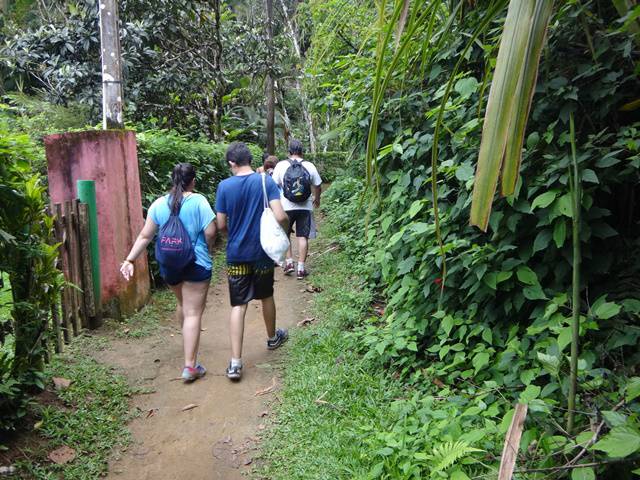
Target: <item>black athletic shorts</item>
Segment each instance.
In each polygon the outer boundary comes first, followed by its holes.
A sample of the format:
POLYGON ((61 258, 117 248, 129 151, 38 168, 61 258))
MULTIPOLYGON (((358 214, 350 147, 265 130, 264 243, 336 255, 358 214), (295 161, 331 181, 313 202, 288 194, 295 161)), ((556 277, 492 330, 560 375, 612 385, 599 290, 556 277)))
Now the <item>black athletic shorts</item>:
POLYGON ((274 290, 274 261, 272 259, 248 263, 228 263, 228 281, 231 306, 238 306, 246 304, 255 299, 264 299, 273 296, 274 290))
POLYGON ((311 210, 290 210, 286 212, 289 218, 289 235, 294 231, 293 227, 295 223, 295 229, 296 237, 304 237, 308 238, 310 234, 311 226, 311 210))

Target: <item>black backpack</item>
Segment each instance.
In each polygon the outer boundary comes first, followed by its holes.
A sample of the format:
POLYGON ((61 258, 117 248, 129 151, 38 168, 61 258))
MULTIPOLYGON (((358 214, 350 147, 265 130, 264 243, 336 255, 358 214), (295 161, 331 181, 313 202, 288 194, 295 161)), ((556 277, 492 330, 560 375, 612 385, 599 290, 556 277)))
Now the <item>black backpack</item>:
POLYGON ((311 177, 307 169, 303 166, 301 161, 288 159, 289 165, 284 175, 283 182, 283 193, 285 197, 292 202, 297 203, 301 203, 307 200, 311 194, 311 177))

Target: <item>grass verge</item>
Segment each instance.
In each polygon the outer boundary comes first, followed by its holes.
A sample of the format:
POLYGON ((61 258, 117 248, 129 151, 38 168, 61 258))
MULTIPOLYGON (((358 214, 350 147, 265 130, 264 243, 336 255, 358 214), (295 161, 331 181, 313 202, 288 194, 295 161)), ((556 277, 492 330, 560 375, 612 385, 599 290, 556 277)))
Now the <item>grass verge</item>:
POLYGON ((88 353, 87 337, 80 337, 69 347, 65 353, 54 358, 46 370, 48 389, 53 382, 52 377, 61 377, 72 381, 68 388, 57 391, 57 399, 48 392, 54 401, 35 404, 35 416, 42 419, 34 424, 34 429, 41 438, 22 449, 22 458, 16 462, 20 478, 37 479, 65 478, 65 480, 98 478, 106 472, 108 455, 113 448, 128 444, 130 437, 126 425, 132 415, 129 411, 129 398, 132 392, 124 377, 116 374, 108 367, 97 363, 88 353), (62 446, 68 446, 76 452, 76 458, 67 464, 57 465, 47 458, 48 453, 62 446))
MULTIPOLYGON (((318 256, 314 261, 313 285, 322 289, 314 298, 313 312, 317 320, 312 326, 298 329, 293 332, 285 363, 281 404, 274 404, 274 421, 264 437, 261 466, 254 472, 256 477, 270 480, 364 478, 370 470, 369 462, 363 457, 363 439, 369 435, 372 426, 384 423, 388 410, 387 406, 399 392, 399 386, 393 383, 384 373, 369 367, 356 350, 348 329, 367 313, 373 295, 365 283, 363 276, 353 272, 353 261, 345 252, 335 251, 318 256)), ((320 244, 314 249, 318 252, 325 252, 329 246, 320 244)))
POLYGON ((149 303, 137 313, 120 322, 108 320, 102 328, 95 333, 89 332, 75 338, 62 355, 55 355, 45 371, 47 390, 33 399, 28 417, 30 423, 12 447, 20 452, 13 456, 13 463, 18 469, 18 478, 29 479, 90 479, 99 478, 107 472, 109 455, 113 450, 127 445, 130 440, 130 434, 126 426, 136 413, 129 410, 129 398, 139 391, 110 367, 94 361, 92 353, 109 347, 112 338, 140 338, 155 334, 167 324, 175 309, 175 298, 170 290, 161 290, 154 293, 149 303), (61 446, 68 446, 76 452, 75 459, 63 465, 57 465, 47 458, 48 454, 61 446), (56 390, 53 384, 53 377, 59 377, 72 381, 68 388, 56 390))

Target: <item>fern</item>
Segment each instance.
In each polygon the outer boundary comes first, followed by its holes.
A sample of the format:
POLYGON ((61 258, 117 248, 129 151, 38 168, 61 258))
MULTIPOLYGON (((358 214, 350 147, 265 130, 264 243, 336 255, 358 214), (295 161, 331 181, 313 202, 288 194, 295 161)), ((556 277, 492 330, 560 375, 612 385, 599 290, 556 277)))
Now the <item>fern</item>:
POLYGON ((483 451, 479 449, 471 447, 464 441, 458 441, 456 442, 447 442, 434 448, 432 455, 433 466, 431 472, 434 473, 445 470, 454 464, 456 461, 470 453, 483 451))

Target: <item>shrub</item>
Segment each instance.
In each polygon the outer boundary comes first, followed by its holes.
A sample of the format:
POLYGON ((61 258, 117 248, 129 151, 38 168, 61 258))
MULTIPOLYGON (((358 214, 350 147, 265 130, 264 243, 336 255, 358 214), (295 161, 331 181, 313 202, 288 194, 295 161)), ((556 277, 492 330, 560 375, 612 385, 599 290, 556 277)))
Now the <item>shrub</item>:
POLYGON ((346 152, 333 151, 335 152, 318 152, 314 154, 310 153, 305 153, 304 158, 313 163, 317 168, 324 182, 332 182, 337 178, 350 172, 355 172, 361 163, 350 158, 349 154, 346 152))
POLYGON ((25 412, 25 392, 34 388, 43 388, 42 377, 48 332, 47 325, 52 306, 62 286, 62 275, 56 268, 57 246, 49 244, 53 221, 46 213, 46 190, 40 176, 32 171, 31 164, 34 159, 35 146, 27 135, 18 135, 9 131, 6 121, 0 118, 0 270, 8 273, 12 292, 11 319, 9 323, 0 321, 0 386, 0 430, 12 429, 25 412))

